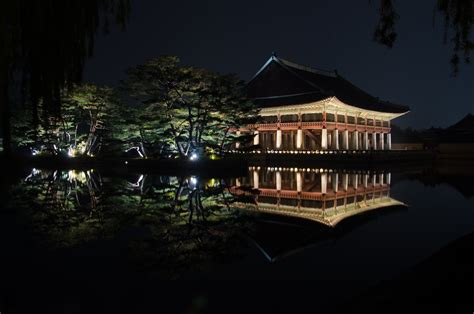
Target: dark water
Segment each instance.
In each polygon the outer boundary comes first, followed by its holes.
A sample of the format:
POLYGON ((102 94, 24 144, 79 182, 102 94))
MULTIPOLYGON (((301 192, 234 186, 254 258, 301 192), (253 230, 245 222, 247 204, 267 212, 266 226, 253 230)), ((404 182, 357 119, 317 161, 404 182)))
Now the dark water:
POLYGON ((293 297, 300 295, 298 305, 316 305, 319 312, 331 312, 336 305, 351 301, 369 288, 406 272, 448 244, 474 231, 473 175, 463 167, 419 167, 402 170, 348 170, 272 167, 252 167, 238 178, 207 178, 203 176, 172 177, 142 174, 110 174, 93 171, 26 169, 10 180, 2 192, 4 201, 0 219, 1 271, 1 313, 29 312, 33 311, 66 313, 95 312, 133 312, 153 308, 158 312, 205 312, 210 309, 245 310, 242 304, 217 287, 208 289, 196 283, 164 283, 166 279, 313 279, 310 284, 290 284, 281 289, 274 285, 258 284, 245 288, 247 302, 260 302, 263 309, 275 308, 291 292, 293 297), (273 291, 273 297, 255 297, 262 291, 273 291), (165 286, 168 293, 157 292, 165 286))

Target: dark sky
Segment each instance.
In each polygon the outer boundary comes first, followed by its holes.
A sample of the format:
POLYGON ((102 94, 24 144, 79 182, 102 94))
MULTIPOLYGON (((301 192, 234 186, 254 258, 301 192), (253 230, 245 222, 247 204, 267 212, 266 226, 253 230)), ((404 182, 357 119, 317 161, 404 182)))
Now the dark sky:
POLYGON ((394 48, 390 50, 373 42, 372 35, 377 19, 377 0, 372 0, 372 5, 366 0, 263 1, 257 0, 224 1, 220 0, 180 1, 132 0, 132 10, 130 22, 125 32, 114 31, 107 36, 99 35, 93 57, 86 65, 85 80, 100 83, 115 84, 124 77, 124 69, 164 54, 178 55, 184 64, 208 68, 223 73, 236 73, 246 80, 252 77, 270 56, 273 50, 280 57, 302 64, 323 69, 337 69, 339 73, 361 88, 382 99, 410 106, 411 112, 395 121, 400 125, 421 128, 432 126, 447 126, 454 123, 470 112, 474 112, 474 67, 464 64, 458 76, 453 78, 450 65, 451 47, 443 44, 442 17, 438 16, 434 28, 432 22, 435 0, 394 1, 401 17, 397 27, 399 36, 394 48))

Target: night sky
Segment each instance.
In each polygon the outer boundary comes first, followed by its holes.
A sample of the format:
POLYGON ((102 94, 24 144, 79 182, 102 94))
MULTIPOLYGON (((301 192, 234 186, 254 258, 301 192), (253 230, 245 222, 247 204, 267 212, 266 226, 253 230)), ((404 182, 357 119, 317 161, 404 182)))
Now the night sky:
POLYGON ((94 55, 87 63, 84 80, 115 85, 123 78, 125 69, 151 58, 166 54, 177 55, 184 64, 208 68, 223 73, 237 73, 242 79, 249 80, 268 59, 274 50, 278 56, 294 62, 322 69, 334 70, 359 87, 382 99, 409 106, 412 111, 405 116, 395 120, 398 125, 419 128, 435 126, 444 127, 453 124, 470 112, 474 113, 474 68, 470 65, 462 65, 458 77, 453 77, 449 61, 452 52, 451 46, 443 44, 442 16, 438 16, 434 28, 432 23, 435 0, 395 1, 396 7, 401 17, 397 26, 399 36, 394 48, 390 50, 372 41, 372 34, 377 21, 377 1, 325 1, 265 1, 255 0, 225 1, 219 0, 203 1, 156 1, 132 0, 132 10, 130 22, 125 32, 114 30, 108 35, 100 34, 97 40, 94 55))

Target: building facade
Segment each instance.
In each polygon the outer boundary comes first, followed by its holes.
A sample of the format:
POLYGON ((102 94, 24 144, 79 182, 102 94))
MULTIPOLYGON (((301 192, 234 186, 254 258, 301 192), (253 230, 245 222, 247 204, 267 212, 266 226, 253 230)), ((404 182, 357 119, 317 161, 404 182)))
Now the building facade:
POLYGON ((337 71, 323 71, 296 64, 273 55, 249 82, 247 86, 248 93, 261 109, 261 120, 258 124, 250 125, 237 131, 239 135, 245 132, 254 134, 253 144, 259 146, 264 151, 280 150, 287 151, 342 150, 392 150, 390 128, 390 121, 409 112, 408 107, 380 100, 363 91, 338 74, 337 71))

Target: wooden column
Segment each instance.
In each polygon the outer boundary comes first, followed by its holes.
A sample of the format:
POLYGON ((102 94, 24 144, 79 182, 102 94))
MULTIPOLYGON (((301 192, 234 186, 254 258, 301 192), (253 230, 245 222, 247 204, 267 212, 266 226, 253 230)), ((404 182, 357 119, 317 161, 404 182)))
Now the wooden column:
POLYGON ((342 183, 344 191, 347 191, 348 189, 349 174, 346 173, 342 175, 342 183))
POLYGON ((343 136, 343 148, 344 150, 348 150, 349 148, 349 133, 347 132, 350 132, 346 129, 345 131, 344 129, 343 136))
POLYGON ((374 133, 372 133, 372 148, 373 150, 377 150, 377 134, 374 130, 374 133))
POLYGON ((368 150, 369 148, 369 140, 368 131, 365 131, 363 135, 363 146, 364 150, 368 150))
POLYGON ((332 148, 336 150, 339 150, 339 131, 340 130, 337 129, 333 130, 333 144, 332 148))
POLYGON ((276 132, 276 149, 281 149, 282 143, 282 132, 279 128, 276 132))
MULTIPOLYGON (((235 146, 236 146, 237 149, 240 148, 240 142, 236 142, 235 146)), ((241 131, 239 130, 237 130, 236 133, 237 136, 240 136, 241 135, 241 131)))
POLYGON ((277 118, 277 123, 276 140, 276 149, 281 149, 282 143, 282 135, 280 127, 281 120, 281 116, 280 113, 278 113, 277 118))
POLYGON ((253 185, 254 189, 258 189, 259 187, 259 174, 257 170, 254 170, 253 173, 253 185))
POLYGON ((326 194, 327 192, 327 173, 321 173, 321 193, 326 194))
POLYGON ((358 174, 353 174, 352 177, 352 185, 354 188, 355 189, 359 188, 358 187, 358 174))
POLYGON ((322 150, 326 150, 328 147, 327 130, 326 128, 323 128, 321 133, 322 137, 321 138, 321 148, 322 150))
POLYGON ((296 171, 296 178, 297 188, 297 192, 302 192, 302 173, 298 171, 297 173, 296 171))
POLYGON ((255 145, 259 145, 259 132, 260 131, 256 130, 254 132, 253 144, 255 145))
POLYGON ((382 133, 380 133, 379 141, 380 141, 379 145, 379 149, 382 150, 384 150, 385 149, 384 144, 384 139, 385 135, 382 131, 382 133))
POLYGON ((358 131, 354 131, 353 134, 353 149, 358 150, 359 148, 359 143, 358 138, 359 140, 359 135, 358 131))
POLYGON ((337 193, 338 191, 338 184, 339 186, 338 179, 338 173, 333 173, 332 176, 332 187, 333 191, 337 193))
POLYGON ((281 175, 280 171, 277 171, 275 175, 276 175, 275 182, 276 180, 276 190, 279 191, 281 190, 281 175))
POLYGON ((303 147, 303 132, 301 128, 300 127, 297 131, 297 135, 296 146, 297 149, 302 149, 303 147))

